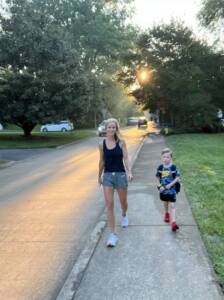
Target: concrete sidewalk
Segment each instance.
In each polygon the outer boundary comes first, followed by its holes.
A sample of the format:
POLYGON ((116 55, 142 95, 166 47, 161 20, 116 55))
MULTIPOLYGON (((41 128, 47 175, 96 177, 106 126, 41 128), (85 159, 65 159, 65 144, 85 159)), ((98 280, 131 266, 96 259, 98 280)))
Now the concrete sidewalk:
POLYGON ((178 196, 177 207, 177 222, 180 226, 180 230, 176 233, 171 232, 170 225, 163 222, 163 208, 156 189, 154 176, 156 168, 160 163, 160 150, 165 147, 164 141, 161 136, 151 135, 145 142, 135 163, 133 171, 134 181, 130 184, 128 197, 129 207, 128 213, 130 222, 130 226, 124 229, 120 227, 121 213, 118 201, 116 201, 116 210, 117 232, 119 239, 118 245, 114 248, 109 248, 105 246, 108 234, 107 228, 103 233, 86 269, 79 285, 74 291, 73 300, 167 300, 171 299, 180 300, 220 300, 224 298, 218 285, 206 253, 197 227, 193 218, 183 190, 178 196))

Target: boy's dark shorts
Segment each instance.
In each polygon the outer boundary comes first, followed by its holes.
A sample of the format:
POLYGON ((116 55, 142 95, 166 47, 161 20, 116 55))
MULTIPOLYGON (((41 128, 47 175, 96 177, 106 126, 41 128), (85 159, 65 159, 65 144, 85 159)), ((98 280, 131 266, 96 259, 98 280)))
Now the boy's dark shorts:
POLYGON ((176 195, 175 194, 169 195, 171 194, 166 194, 160 193, 160 198, 162 201, 169 202, 174 202, 172 203, 176 202, 176 195))

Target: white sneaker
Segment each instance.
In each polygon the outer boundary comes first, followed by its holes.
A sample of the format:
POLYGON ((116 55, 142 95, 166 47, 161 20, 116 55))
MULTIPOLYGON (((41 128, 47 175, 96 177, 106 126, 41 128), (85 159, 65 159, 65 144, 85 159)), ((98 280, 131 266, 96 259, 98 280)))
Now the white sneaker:
POLYGON ((127 216, 123 216, 122 220, 121 225, 123 228, 127 227, 129 224, 128 216, 126 215, 127 216))
POLYGON ((107 243, 107 247, 115 247, 118 241, 118 238, 116 234, 112 233, 110 233, 107 243))

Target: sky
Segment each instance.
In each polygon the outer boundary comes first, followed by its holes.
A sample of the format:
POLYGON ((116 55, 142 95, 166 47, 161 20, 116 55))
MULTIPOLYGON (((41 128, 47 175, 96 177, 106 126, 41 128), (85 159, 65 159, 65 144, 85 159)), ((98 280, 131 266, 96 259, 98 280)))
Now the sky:
POLYGON ((201 30, 199 26, 199 23, 196 16, 199 11, 201 6, 202 0, 135 0, 135 5, 136 9, 135 16, 133 19, 134 23, 135 23, 144 29, 160 23, 167 23, 173 18, 182 21, 195 32, 196 35, 200 35, 201 30))
MULTIPOLYGON (((196 15, 200 9, 201 4, 203 0, 134 0, 136 8, 135 16, 133 19, 134 23, 135 23, 144 29, 151 27, 155 24, 167 22, 173 17, 181 20, 185 21, 186 25, 192 28, 196 34, 199 32, 199 28, 197 18, 196 20, 196 15)), ((0 0, 0 6, 5 4, 5 0, 0 0)))
MULTIPOLYGON (((198 38, 207 40, 208 44, 212 44, 217 36, 215 38, 214 33, 210 33, 204 28, 201 27, 197 18, 197 14, 200 10, 203 0, 133 0, 136 8, 134 18, 132 18, 132 22, 144 29, 151 27, 155 25, 163 23, 167 23, 173 18, 177 20, 183 21, 190 28, 191 28, 198 38)), ((0 0, 0 6, 4 4, 6 0, 0 0)), ((221 32, 219 37, 221 41, 222 32, 221 32)))

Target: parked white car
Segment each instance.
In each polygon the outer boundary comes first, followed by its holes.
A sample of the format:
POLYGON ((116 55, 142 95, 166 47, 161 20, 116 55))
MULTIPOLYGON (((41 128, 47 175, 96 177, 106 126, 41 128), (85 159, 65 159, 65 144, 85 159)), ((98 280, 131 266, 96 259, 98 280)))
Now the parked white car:
POLYGON ((0 130, 3 130, 3 126, 0 122, 0 130))
POLYGON ((139 117, 128 117, 127 124, 127 126, 139 125, 138 124, 139 117))
POLYGON ((62 132, 71 131, 74 129, 74 126, 72 122, 66 120, 56 123, 52 123, 46 124, 41 126, 40 131, 43 132, 56 132, 58 131, 62 132))
POLYGON ((105 136, 106 134, 106 120, 103 121, 98 125, 97 130, 97 135, 101 137, 101 136, 105 136))

